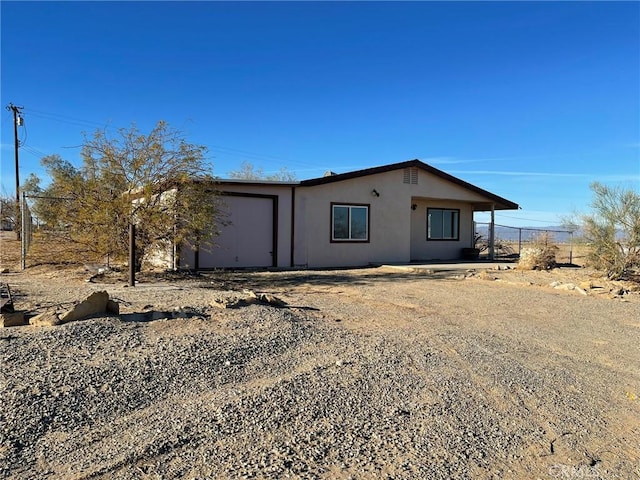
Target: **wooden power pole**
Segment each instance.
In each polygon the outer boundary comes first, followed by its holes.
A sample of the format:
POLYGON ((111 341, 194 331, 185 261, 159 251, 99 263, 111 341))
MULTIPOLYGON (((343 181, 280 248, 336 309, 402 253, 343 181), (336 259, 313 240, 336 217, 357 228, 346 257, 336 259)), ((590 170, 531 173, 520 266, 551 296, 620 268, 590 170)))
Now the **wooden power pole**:
POLYGON ((21 116, 21 110, 25 107, 20 107, 11 103, 5 108, 13 112, 14 126, 14 140, 15 162, 15 180, 16 190, 15 194, 16 198, 15 228, 20 238, 20 228, 18 228, 18 220, 20 212, 20 191, 19 168, 19 151, 18 126, 23 126, 23 119, 21 116))

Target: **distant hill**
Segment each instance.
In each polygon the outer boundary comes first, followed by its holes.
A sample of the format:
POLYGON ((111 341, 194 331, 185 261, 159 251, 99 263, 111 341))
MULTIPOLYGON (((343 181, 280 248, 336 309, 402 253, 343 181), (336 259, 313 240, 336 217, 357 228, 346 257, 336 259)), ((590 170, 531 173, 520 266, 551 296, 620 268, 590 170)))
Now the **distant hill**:
MULTIPOLYGON (((571 237, 570 232, 566 229, 560 226, 526 227, 511 227, 500 225, 495 225, 495 231, 496 239, 511 242, 516 242, 520 240, 525 241, 530 241, 535 240, 541 233, 548 232, 552 235, 554 240, 559 243, 569 242, 571 237)), ((489 224, 479 223, 476 226, 476 232, 488 239, 489 224)), ((572 237, 577 238, 581 236, 581 232, 577 230, 572 237)))

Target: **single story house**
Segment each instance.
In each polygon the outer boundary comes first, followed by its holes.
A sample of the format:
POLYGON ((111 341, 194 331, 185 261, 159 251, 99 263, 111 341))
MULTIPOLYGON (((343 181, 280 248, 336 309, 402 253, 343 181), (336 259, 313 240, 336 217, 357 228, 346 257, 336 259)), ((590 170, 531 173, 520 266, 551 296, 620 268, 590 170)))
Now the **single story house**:
POLYGON ((203 269, 260 267, 299 268, 351 267, 375 264, 454 259, 461 258, 462 249, 474 247, 474 211, 493 211, 519 209, 515 203, 455 177, 418 160, 403 162, 339 174, 328 172, 323 177, 295 182, 279 182, 244 180, 219 180, 216 187, 221 194, 226 215, 214 246, 203 246, 196 250, 188 247, 179 248, 174 263, 177 268, 203 269))

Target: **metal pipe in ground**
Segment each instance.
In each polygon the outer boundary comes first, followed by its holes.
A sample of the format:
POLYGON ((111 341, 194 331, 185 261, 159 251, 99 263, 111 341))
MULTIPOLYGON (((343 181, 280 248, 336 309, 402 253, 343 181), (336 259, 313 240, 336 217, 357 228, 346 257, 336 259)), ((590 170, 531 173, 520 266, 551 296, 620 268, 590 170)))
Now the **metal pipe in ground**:
POLYGON ((135 287, 135 266, 136 262, 135 245, 135 224, 131 223, 129 226, 129 286, 135 287))

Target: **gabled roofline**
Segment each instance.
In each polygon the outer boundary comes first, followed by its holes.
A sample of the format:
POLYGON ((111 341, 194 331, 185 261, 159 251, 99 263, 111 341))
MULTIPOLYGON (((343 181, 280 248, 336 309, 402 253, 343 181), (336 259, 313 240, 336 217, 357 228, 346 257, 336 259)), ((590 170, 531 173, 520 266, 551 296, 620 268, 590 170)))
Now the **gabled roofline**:
POLYGON ((520 208, 518 204, 490 192, 467 182, 425 163, 417 159, 376 167, 339 174, 322 177, 306 180, 299 182, 299 186, 313 186, 320 185, 388 172, 411 167, 419 168, 445 180, 481 195, 487 198, 495 203, 495 209, 504 210, 516 210, 520 208))

